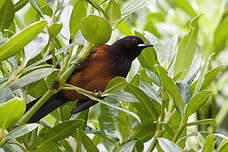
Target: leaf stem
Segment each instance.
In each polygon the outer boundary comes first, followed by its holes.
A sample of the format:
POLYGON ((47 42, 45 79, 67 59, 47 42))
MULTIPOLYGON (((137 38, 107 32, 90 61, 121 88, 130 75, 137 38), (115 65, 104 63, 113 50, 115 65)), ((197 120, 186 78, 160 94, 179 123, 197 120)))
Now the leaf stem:
POLYGON ((172 141, 176 143, 179 137, 185 128, 186 128, 187 124, 187 119, 189 118, 184 117, 183 116, 179 127, 177 132, 174 137, 172 141))

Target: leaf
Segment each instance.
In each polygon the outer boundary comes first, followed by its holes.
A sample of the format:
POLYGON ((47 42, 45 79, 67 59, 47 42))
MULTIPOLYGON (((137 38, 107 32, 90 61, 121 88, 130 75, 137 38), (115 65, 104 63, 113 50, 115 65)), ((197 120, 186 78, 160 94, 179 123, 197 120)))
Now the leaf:
POLYGON ((16 12, 23 8, 25 5, 26 7, 26 4, 30 1, 28 0, 19 0, 14 6, 14 11, 16 12))
POLYGON ((183 79, 189 69, 192 62, 193 58, 195 54, 196 43, 198 35, 199 29, 198 20, 200 16, 197 16, 191 20, 190 27, 191 28, 188 34, 184 36, 181 42, 176 58, 174 69, 174 75, 182 71, 186 72, 185 73, 182 77, 182 79, 183 79))
POLYGON ((110 39, 112 31, 110 24, 103 18, 98 16, 92 15, 90 15, 82 19, 81 24, 81 31, 86 40, 87 40, 92 43, 97 44, 104 44, 110 39))
POLYGON ((99 152, 99 151, 96 146, 88 136, 83 132, 79 130, 78 129, 79 132, 81 141, 87 152, 99 152))
POLYGON ((27 74, 24 76, 18 79, 17 79, 10 84, 9 87, 10 89, 15 90, 22 87, 26 86, 26 85, 39 80, 43 78, 48 76, 49 75, 54 71, 57 69, 51 68, 41 68, 43 69, 39 69, 27 74))
POLYGON ((84 0, 77 0, 74 5, 70 18, 69 24, 70 32, 72 40, 74 40, 76 34, 79 30, 80 28, 80 24, 79 24, 83 18, 87 15, 87 2, 84 0))
POLYGON ((11 37, 7 42, 0 46, 0 61, 4 60, 14 55, 19 51, 22 49, 31 41, 41 32, 42 32, 45 27, 46 27, 47 23, 46 21, 40 21, 30 25, 22 30, 18 33, 11 37))
POLYGON ((187 126, 200 125, 204 125, 208 124, 212 125, 216 127, 217 125, 215 119, 202 119, 204 120, 200 120, 193 122, 187 123, 187 126))
POLYGON ((177 145, 171 141, 167 139, 163 138, 158 138, 158 141, 160 146, 164 152, 182 152, 183 150, 177 145))
POLYGON ((111 24, 115 21, 121 18, 121 12, 119 4, 114 0, 110 0, 107 7, 106 6, 105 11, 107 15, 109 18, 111 24))
POLYGON ((124 143, 116 150, 114 151, 117 152, 132 152, 137 142, 137 140, 131 140, 129 141, 128 141, 124 143))
POLYGON ((190 116, 191 115, 197 111, 207 100, 211 93, 210 91, 203 91, 193 96, 190 100, 188 105, 187 106, 186 113, 186 117, 190 116))
POLYGON ((136 98, 145 108, 144 110, 147 111, 148 114, 151 115, 152 120, 157 120, 158 114, 157 109, 156 111, 155 106, 151 99, 140 89, 134 85, 129 83, 126 89, 126 91, 127 91, 134 95, 136 98))
POLYGON ((214 54, 211 54, 208 58, 204 64, 202 68, 199 76, 198 81, 195 88, 194 95, 198 93, 200 90, 203 84, 205 77, 205 76, 207 69, 212 57, 214 54))
POLYGON ((193 17, 195 17, 197 14, 192 7, 188 2, 187 0, 174 0, 174 3, 177 4, 175 5, 179 7, 188 14, 193 17))
MULTIPOLYGON (((206 89, 216 77, 220 71, 221 71, 224 66, 223 65, 219 65, 221 66, 218 66, 212 69, 205 74, 204 80, 202 85, 200 89, 200 91, 206 89)), ((195 81, 191 86, 191 90, 193 90, 195 87, 198 81, 195 81)))
POLYGON ((213 152, 216 141, 215 140, 215 136, 213 133, 212 135, 208 135, 205 142, 203 147, 202 152, 213 152))
POLYGON ((228 23, 228 16, 226 16, 225 19, 224 18, 218 26, 214 33, 214 35, 213 46, 216 52, 219 52, 224 49, 227 45, 228 29, 227 31, 228 23))
POLYGON ((29 0, 29 1, 32 6, 42 18, 44 18, 44 14, 42 10, 41 5, 40 6, 39 0, 29 0))
POLYGON ((14 18, 14 14, 15 15, 13 2, 10 0, 6 0, 2 2, 4 2, 2 5, 2 7, 0 7, 0 31, 2 31, 3 33, 4 29, 8 29, 10 26, 14 18))
POLYGON ((47 133, 42 136, 40 136, 44 138, 44 140, 42 144, 43 145, 47 144, 48 143, 55 142, 62 139, 67 137, 71 135, 77 131, 76 129, 81 127, 80 126, 84 123, 83 122, 82 120, 69 120, 71 121, 66 121, 61 123, 50 129, 47 133))
POLYGON ((224 139, 219 145, 216 152, 227 152, 228 150, 228 140, 226 139, 224 139))
POLYGON ((63 26, 63 24, 61 23, 55 23, 51 25, 48 29, 49 35, 54 38, 54 37, 58 36, 57 35, 61 30, 63 26))
POLYGON ((27 124, 20 126, 17 127, 11 131, 7 134, 6 135, 5 137, 8 138, 17 138, 22 136, 30 132, 35 129, 39 126, 39 124, 33 123, 29 124, 27 124))
POLYGON ((160 80, 162 84, 162 85, 172 97, 174 100, 174 101, 176 104, 180 109, 177 110, 182 110, 183 113, 184 107, 184 103, 179 92, 178 88, 175 83, 167 74, 164 68, 159 65, 158 65, 155 67, 158 73, 160 80))
POLYGON ((15 124, 18 119, 24 114, 26 106, 25 101, 17 98, 13 98, 15 99, 10 100, 7 102, 0 105, 0 127, 2 130, 10 128, 14 124, 15 124))
POLYGON ((127 86, 127 82, 126 82, 125 78, 121 77, 116 77, 110 81, 107 85, 104 92, 104 95, 107 96, 107 94, 114 93, 123 89, 127 86))
POLYGON ((96 9, 104 15, 104 17, 108 19, 108 17, 104 10, 103 9, 96 1, 97 0, 85 0, 87 1, 96 9))
POLYGON ((191 92, 189 86, 184 82, 178 82, 177 85, 179 89, 179 91, 183 100, 183 101, 185 105, 188 104, 191 97, 191 92))
POLYGON ((190 85, 197 75, 200 69, 201 65, 201 57, 199 56, 195 56, 197 57, 194 57, 193 61, 189 70, 185 78, 184 79, 185 82, 189 85, 190 85))

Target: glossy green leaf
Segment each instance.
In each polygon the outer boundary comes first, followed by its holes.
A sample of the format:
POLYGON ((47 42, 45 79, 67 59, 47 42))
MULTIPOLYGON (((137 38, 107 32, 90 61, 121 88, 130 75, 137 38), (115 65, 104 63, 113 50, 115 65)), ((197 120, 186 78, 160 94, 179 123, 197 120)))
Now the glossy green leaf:
POLYGON ((132 84, 128 84, 127 88, 126 92, 127 91, 134 95, 136 98, 145 108, 144 110, 147 111, 148 114, 152 116, 150 117, 154 120, 157 120, 158 114, 157 109, 156 109, 154 104, 148 96, 140 89, 136 86, 132 84))
POLYGON ((187 0, 174 0, 174 4, 175 3, 177 7, 179 7, 188 14, 193 17, 195 17, 197 14, 193 8, 192 7, 187 0))
POLYGON ((83 145, 87 152, 99 152, 99 151, 96 146, 88 136, 83 132, 79 130, 78 130, 80 134, 80 138, 83 145))
POLYGON ((70 32, 72 40, 74 40, 74 38, 76 34, 79 30, 80 29, 80 25, 79 23, 81 22, 82 18, 86 16, 87 14, 87 2, 84 0, 77 0, 74 5, 71 15, 69 24, 70 32))
POLYGON ((17 79, 10 84, 9 88, 13 90, 26 86, 26 85, 39 80, 45 77, 46 77, 56 70, 57 69, 51 68, 41 68, 43 69, 39 69, 27 74, 24 76, 18 79, 17 79))
POLYGON ((103 44, 107 42, 110 39, 112 31, 110 24, 103 18, 98 16, 92 15, 90 15, 81 20, 81 31, 86 40, 87 40, 92 43, 97 44, 103 44))
POLYGON ((2 7, 0 7, 0 31, 3 31, 4 29, 8 29, 10 26, 14 18, 14 14, 15 15, 13 2, 10 0, 5 0, 3 4, 2 5, 1 3, 2 7))
POLYGON ((20 126, 17 127, 11 131, 6 135, 6 138, 17 138, 22 136, 30 132, 35 129, 39 126, 39 124, 33 123, 29 124, 27 124, 20 126))
POLYGON ((63 26, 63 24, 61 23, 55 23, 53 24, 49 27, 48 28, 49 35, 54 38, 54 37, 58 36, 57 35, 61 30, 63 26))
POLYGON ((105 95, 112 93, 116 93, 116 92, 121 90, 125 88, 127 86, 127 82, 126 82, 125 78, 121 77, 116 77, 113 79, 108 83, 104 92, 105 95))
POLYGON ((44 14, 42 10, 41 5, 40 6, 39 0, 29 0, 29 1, 32 6, 42 18, 44 18, 44 14))
POLYGON ((182 152, 183 150, 177 145, 173 142, 167 139, 163 138, 158 138, 158 141, 161 148, 164 152, 182 152))
POLYGON ((25 101, 20 99, 14 98, 15 99, 10 100, 7 102, 0 105, 0 128, 4 129, 2 130, 12 127, 12 125, 16 123, 19 118, 24 114, 26 106, 25 101))
POLYGON ((121 12, 119 4, 114 0, 110 0, 107 7, 106 7, 105 11, 108 17, 109 17, 110 23, 112 23, 120 18, 121 18, 121 12))
POLYGON ((190 28, 191 28, 188 34, 184 36, 182 40, 177 54, 176 59, 174 70, 174 71, 175 76, 176 74, 182 71, 186 72, 185 73, 182 77, 183 78, 186 74, 190 67, 194 56, 195 54, 196 43, 198 35, 199 29, 198 21, 199 17, 198 15, 197 17, 193 18, 190 24, 190 28))
POLYGON ((210 91, 203 91, 193 96, 190 100, 188 105, 187 106, 186 113, 186 117, 190 116, 191 115, 197 111, 207 100, 211 93, 210 91))
POLYGON ((188 104, 189 101, 191 97, 191 92, 189 87, 186 83, 182 82, 178 82, 177 85, 179 89, 180 94, 184 103, 184 104, 188 104))
POLYGON ((205 142, 203 147, 202 152, 213 152, 216 141, 215 140, 215 136, 213 133, 212 135, 208 135, 205 142))
POLYGON ((31 41, 41 32, 42 32, 45 27, 46 27, 47 23, 46 21, 39 21, 25 28, 18 33, 13 36, 5 43, 0 47, 0 61, 4 60, 14 55, 19 51, 22 49, 31 41))
POLYGON ((129 141, 128 141, 124 143, 116 150, 114 151, 117 152, 132 152, 136 144, 137 140, 131 140, 129 141))
POLYGON ((28 0, 19 0, 14 6, 14 10, 15 12, 20 10, 21 9, 25 6, 26 6, 26 4, 30 1, 28 0))
POLYGON ((173 80, 168 76, 164 68, 159 65, 157 65, 156 68, 157 71, 161 82, 163 87, 165 88, 172 97, 174 100, 174 101, 176 104, 180 109, 177 110, 182 110, 183 113, 184 107, 184 103, 182 99, 177 86, 173 80))
POLYGON ((43 145, 60 140, 74 134, 77 130, 75 129, 80 128, 80 127, 83 123, 83 121, 81 120, 69 120, 71 121, 66 121, 57 125, 49 130, 47 133, 42 136, 44 139, 43 143, 41 144, 43 145))

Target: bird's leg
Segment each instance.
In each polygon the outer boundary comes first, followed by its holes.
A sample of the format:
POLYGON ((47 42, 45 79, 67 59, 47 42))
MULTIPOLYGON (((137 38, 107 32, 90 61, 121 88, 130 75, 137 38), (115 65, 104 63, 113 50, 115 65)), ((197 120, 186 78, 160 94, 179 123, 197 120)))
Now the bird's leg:
POLYGON ((98 92, 95 88, 93 91, 93 93, 96 97, 101 98, 101 96, 103 92, 99 90, 98 92))

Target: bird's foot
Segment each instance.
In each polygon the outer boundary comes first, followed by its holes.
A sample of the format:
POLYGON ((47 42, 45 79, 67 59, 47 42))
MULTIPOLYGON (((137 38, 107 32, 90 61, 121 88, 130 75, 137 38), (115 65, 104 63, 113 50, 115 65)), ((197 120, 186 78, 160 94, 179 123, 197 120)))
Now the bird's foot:
POLYGON ((100 97, 98 98, 102 97, 102 94, 103 92, 99 90, 98 92, 95 88, 95 90, 93 90, 93 94, 97 97, 100 97))

